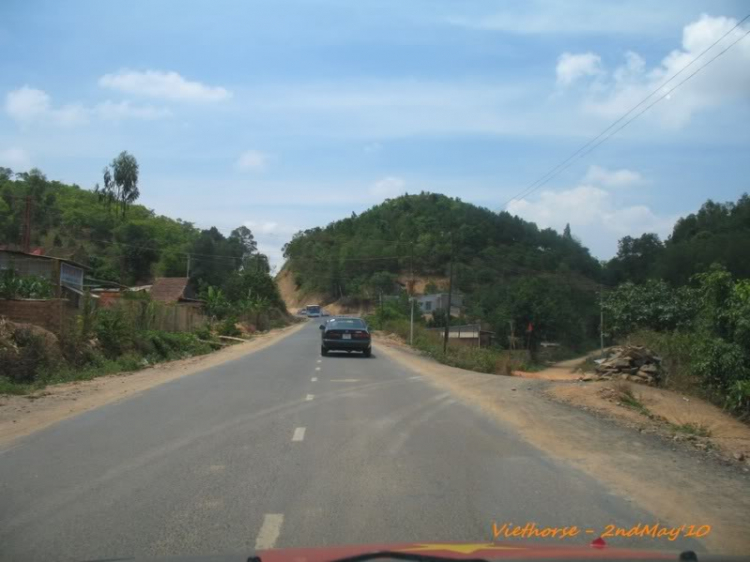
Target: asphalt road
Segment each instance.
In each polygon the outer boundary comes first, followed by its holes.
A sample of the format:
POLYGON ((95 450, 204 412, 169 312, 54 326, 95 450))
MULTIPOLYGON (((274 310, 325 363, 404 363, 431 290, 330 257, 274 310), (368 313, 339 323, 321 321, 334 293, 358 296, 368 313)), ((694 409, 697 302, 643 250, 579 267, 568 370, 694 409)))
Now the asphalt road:
POLYGON ((598 527, 610 522, 626 526, 654 519, 594 480, 523 442, 511 428, 500 425, 377 352, 369 360, 356 355, 320 357, 317 321, 271 347, 245 357, 163 385, 126 400, 74 417, 30 436, 0 453, 0 560, 78 560, 132 556, 241 553, 254 548, 418 541, 492 541, 492 521, 561 526, 598 527))

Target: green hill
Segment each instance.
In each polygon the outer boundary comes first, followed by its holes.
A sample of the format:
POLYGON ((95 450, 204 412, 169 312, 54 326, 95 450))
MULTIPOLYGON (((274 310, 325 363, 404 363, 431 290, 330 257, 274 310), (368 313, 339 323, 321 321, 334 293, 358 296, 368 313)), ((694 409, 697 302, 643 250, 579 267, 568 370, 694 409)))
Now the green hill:
POLYGON ((194 290, 205 294, 209 287, 221 288, 229 299, 237 301, 251 297, 262 297, 272 305, 283 309, 283 305, 272 279, 267 257, 258 252, 252 232, 242 225, 226 235, 215 228, 199 229, 190 223, 160 215, 142 205, 130 204, 124 215, 119 208, 107 204, 106 199, 94 191, 49 180, 38 170, 16 175, 6 168, 0 168, 0 246, 20 247, 27 199, 31 202, 31 247, 41 247, 46 254, 72 258, 90 267, 89 277, 93 280, 110 281, 126 285, 149 283, 155 276, 184 277, 188 271, 194 290))
POLYGON ((504 342, 513 322, 517 334, 531 322, 539 338, 563 341, 573 347, 582 347, 596 335, 597 319, 596 291, 602 274, 601 266, 569 232, 562 235, 551 229, 544 229, 504 212, 498 213, 439 194, 422 193, 389 200, 362 213, 333 223, 324 228, 317 228, 298 233, 283 249, 296 284, 302 292, 322 293, 331 297, 373 298, 381 293, 390 294, 397 292, 394 281, 406 271, 420 275, 448 275, 452 255, 454 267, 455 289, 465 294, 467 316, 490 324, 504 342))

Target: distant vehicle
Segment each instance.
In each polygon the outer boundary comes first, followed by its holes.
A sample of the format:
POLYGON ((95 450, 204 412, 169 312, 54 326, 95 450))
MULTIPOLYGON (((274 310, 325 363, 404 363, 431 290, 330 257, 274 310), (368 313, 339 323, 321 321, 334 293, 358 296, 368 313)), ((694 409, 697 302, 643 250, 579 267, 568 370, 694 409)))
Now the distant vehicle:
POLYGON ((307 310, 305 308, 298 310, 298 314, 301 315, 306 316, 307 314, 307 310))
POLYGON ((367 325, 361 318, 352 317, 348 318, 333 318, 320 325, 321 335, 321 355, 326 356, 329 351, 348 351, 346 352, 358 351, 362 352, 365 357, 371 357, 371 336, 367 325))
POLYGON ((307 305, 306 309, 306 313, 308 317, 319 317, 321 314, 321 309, 320 305, 307 305))
POLYGON ((327 317, 331 315, 324 309, 321 312, 321 316, 323 317, 327 317))

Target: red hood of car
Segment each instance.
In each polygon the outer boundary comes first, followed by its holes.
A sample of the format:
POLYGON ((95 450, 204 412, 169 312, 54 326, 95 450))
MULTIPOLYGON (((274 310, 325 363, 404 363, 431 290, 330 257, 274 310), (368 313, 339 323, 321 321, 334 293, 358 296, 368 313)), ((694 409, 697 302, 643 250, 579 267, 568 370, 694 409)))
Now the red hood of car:
POLYGON ((366 553, 386 551, 395 551, 414 554, 445 557, 457 559, 497 559, 501 558, 518 559, 548 558, 587 559, 666 559, 673 560, 677 559, 676 552, 636 550, 610 547, 603 544, 582 546, 564 545, 528 545, 516 542, 499 543, 405 543, 336 546, 332 547, 275 549, 257 552, 263 562, 325 562, 366 553))

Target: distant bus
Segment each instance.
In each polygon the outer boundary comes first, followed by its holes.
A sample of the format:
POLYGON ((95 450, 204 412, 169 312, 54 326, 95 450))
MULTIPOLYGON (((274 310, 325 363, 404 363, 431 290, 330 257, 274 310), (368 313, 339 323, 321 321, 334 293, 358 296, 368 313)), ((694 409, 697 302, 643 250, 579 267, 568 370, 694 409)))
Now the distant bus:
POLYGON ((321 314, 321 309, 320 305, 307 305, 306 309, 308 318, 309 317, 319 317, 321 314))

